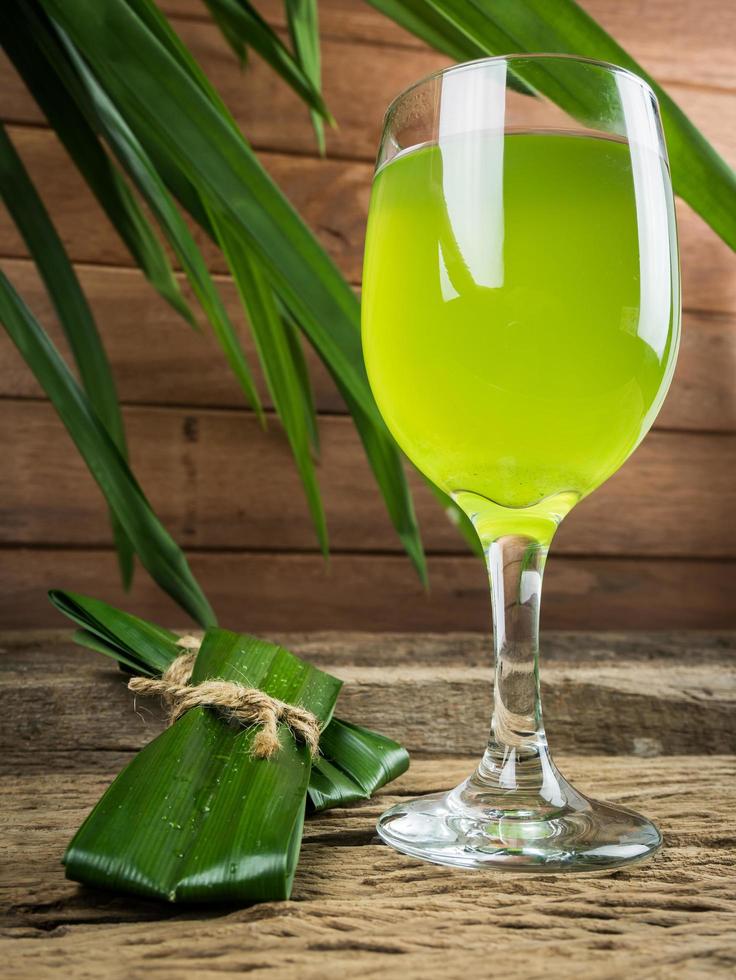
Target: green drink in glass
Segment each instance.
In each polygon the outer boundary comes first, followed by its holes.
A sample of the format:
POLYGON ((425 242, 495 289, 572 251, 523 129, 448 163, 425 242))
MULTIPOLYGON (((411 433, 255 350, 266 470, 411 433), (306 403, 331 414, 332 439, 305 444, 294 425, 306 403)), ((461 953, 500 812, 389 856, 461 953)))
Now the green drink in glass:
POLYGON ((639 78, 612 66, 554 55, 484 60, 444 71, 407 90, 389 109, 372 193, 364 268, 363 345, 370 383, 384 419, 404 452, 425 475, 454 498, 473 521, 486 552, 492 584, 496 662, 494 716, 488 749, 477 772, 453 791, 398 806, 379 821, 379 833, 396 848, 440 863, 532 870, 590 870, 615 866, 650 855, 661 842, 656 828, 643 817, 584 798, 561 777, 549 756, 542 723, 537 663, 539 599, 546 552, 561 518, 620 467, 646 434, 661 405, 674 370, 679 334, 679 275, 669 173, 654 95, 639 78), (564 93, 572 118, 534 92, 551 90, 564 93))

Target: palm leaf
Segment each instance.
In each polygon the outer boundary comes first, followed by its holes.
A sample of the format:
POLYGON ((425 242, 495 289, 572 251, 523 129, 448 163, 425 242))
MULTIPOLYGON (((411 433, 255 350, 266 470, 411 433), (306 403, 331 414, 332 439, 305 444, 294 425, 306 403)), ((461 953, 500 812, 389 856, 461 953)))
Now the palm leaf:
POLYGON ((98 645, 93 648, 146 676, 157 676, 163 673, 182 651, 176 634, 93 598, 59 590, 51 590, 48 597, 53 606, 82 628, 83 638, 75 635, 75 639, 85 645, 90 645, 89 637, 94 637, 98 645))
POLYGON ((298 329, 290 315, 284 309, 280 308, 281 317, 297 379, 301 387, 303 411, 311 442, 315 452, 319 453, 320 443, 316 406, 312 384, 298 329))
MULTIPOLYGON (((320 756, 313 764, 308 790, 310 806, 315 810, 344 805, 370 796, 378 788, 407 770, 409 763, 408 754, 404 748, 385 736, 334 717, 322 733, 320 740, 320 756)), ((129 671, 150 676, 161 675, 181 652, 176 635, 153 624, 94 599, 70 592, 55 590, 49 593, 50 600, 55 607, 81 627, 73 636, 76 642, 114 659, 129 671)))
MULTIPOLYGON (((150 207, 186 274, 189 282, 215 332, 216 337, 243 392, 246 400, 262 418, 262 409, 255 384, 237 335, 201 255, 187 226, 146 153, 69 42, 51 26, 36 18, 29 22, 33 28, 32 39, 42 42, 45 54, 65 88, 54 87, 72 94, 70 117, 64 117, 64 123, 72 122, 89 132, 96 149, 107 160, 96 139, 95 131, 101 132, 124 168, 150 207)), ((196 328, 196 323, 172 275, 176 293, 182 300, 177 307, 196 328)))
POLYGON ((4 275, 0 271, 0 320, 48 396, 141 560, 153 579, 202 625, 208 626, 216 624, 214 613, 191 572, 182 552, 157 519, 126 463, 85 395, 70 373, 64 361, 35 318, 4 275))
MULTIPOLYGON (((114 781, 75 836, 64 857, 67 875, 77 881, 176 902, 261 901, 288 899, 299 853, 311 763, 308 747, 297 743, 286 725, 279 725, 280 750, 269 760, 252 758, 255 730, 229 726, 210 709, 197 706, 145 747, 114 781)), ((211 629, 205 635, 192 673, 192 684, 216 677, 256 687, 273 697, 308 708, 324 726, 329 722, 341 685, 337 679, 300 660, 281 647, 255 638, 211 629)))
MULTIPOLYGON (((317 0, 285 0, 285 6, 289 31, 295 53, 303 72, 318 91, 321 91, 321 59, 317 0)), ((311 116, 320 155, 325 155, 325 143, 323 118, 312 108, 311 116)))
POLYGON ((318 119, 331 119, 321 94, 318 77, 316 83, 312 72, 307 71, 297 48, 297 61, 291 54, 275 32, 248 0, 203 0, 219 27, 225 24, 226 30, 225 36, 238 55, 246 43, 255 51, 275 70, 311 109, 318 119), (234 46, 233 37, 237 40, 234 46))
POLYGON ((241 68, 245 68, 248 62, 248 47, 238 31, 233 28, 229 19, 225 16, 223 16, 216 5, 209 5, 209 12, 212 19, 219 29, 225 40, 235 55, 239 63, 241 68))
POLYGON ((157 162, 167 160, 169 171, 178 170, 210 212, 225 215, 264 269, 274 289, 348 396, 370 461, 395 526, 416 566, 424 574, 423 554, 399 454, 380 417, 368 387, 360 349, 359 310, 356 297, 318 243, 260 165, 251 148, 188 71, 122 0, 91 6, 79 0, 42 0, 44 7, 63 28, 87 62, 125 120, 157 162))
POLYGON ((156 39, 187 73, 218 110, 221 116, 227 120, 235 132, 239 131, 236 123, 219 94, 186 46, 172 28, 168 20, 153 0, 126 0, 127 4, 136 14, 156 39))
POLYGON ((165 300, 193 326, 195 322, 165 252, 136 199, 100 144, 95 130, 77 104, 85 97, 80 82, 52 27, 43 13, 24 3, 16 3, 13 17, 0 18, 0 39, 6 52, 109 219, 147 279, 165 300))
MULTIPOLYGON (((127 455, 123 423, 117 399, 114 379, 93 316, 64 247, 33 184, 4 127, 0 123, 0 191, 3 200, 25 241, 44 282, 70 346, 83 386, 92 406, 123 458, 127 455)), ((113 512, 111 517, 118 558, 124 585, 128 587, 132 579, 134 552, 130 541, 113 512)))
POLYGON ((322 754, 313 765, 308 794, 311 807, 316 811, 320 811, 370 797, 376 790, 399 776, 408 769, 409 759, 408 754, 402 746, 385 736, 334 717, 320 737, 320 749, 322 754))
POLYGON ((254 380, 237 335, 204 260, 189 229, 149 157, 111 101, 70 45, 69 52, 96 113, 96 117, 106 139, 156 217, 161 228, 180 262, 190 284, 215 332, 216 337, 239 384, 247 401, 262 419, 262 408, 254 380))
POLYGON ((303 388, 285 326, 277 308, 271 287, 254 257, 232 229, 226 219, 217 219, 211 214, 211 219, 246 311, 272 401, 286 433, 302 482, 310 511, 323 553, 327 555, 329 548, 325 517, 311 453, 311 444, 309 424, 310 405, 305 404, 303 388))
POLYGON ((432 47, 459 62, 480 58, 488 53, 481 45, 476 43, 466 32, 455 26, 450 18, 446 17, 430 3, 425 0, 366 0, 385 15, 432 47))
MULTIPOLYGON (((516 0, 512 3, 499 0, 368 0, 372 5, 444 51, 439 38, 445 25, 453 41, 453 56, 462 60, 487 55, 542 51, 572 54, 610 62, 633 71, 651 85, 659 101, 666 138, 674 188, 732 248, 736 249, 736 175, 672 99, 636 61, 591 17, 572 0, 516 0)), ((518 70, 525 82, 553 100, 572 115, 583 116, 588 95, 583 85, 570 89, 568 71, 562 80, 559 69, 551 62, 542 67, 533 64, 528 70, 518 70)))
MULTIPOLYGON (((233 273, 244 306, 250 317, 265 377, 275 405, 287 432, 303 483, 323 551, 327 550, 327 539, 323 509, 308 450, 304 451, 301 433, 302 422, 306 423, 312 446, 318 447, 316 413, 311 386, 302 350, 291 324, 291 318, 275 296, 259 302, 255 293, 249 297, 249 290, 238 277, 238 256, 242 254, 249 267, 254 267, 254 262, 235 233, 223 241, 224 219, 218 236, 212 224, 211 217, 193 185, 160 156, 156 167, 166 174, 179 201, 222 249, 233 273), (299 406, 293 411, 284 411, 279 393, 283 385, 280 379, 286 372, 300 388, 299 406), (291 364, 280 354, 280 365, 272 365, 267 358, 282 346, 278 340, 270 341, 267 333, 271 329, 278 333, 286 333, 291 364), (277 302, 282 323, 275 321, 268 308, 277 302)), ((237 126, 229 111, 187 50, 181 43, 164 17, 149 18, 157 36, 174 56, 237 134, 237 126)), ((287 409, 297 393, 296 385, 292 381, 285 392, 287 409)), ((145 0, 131 0, 143 12, 149 8, 145 0)))
MULTIPOLYGON (((221 98, 163 16, 145 0, 128 0, 144 18, 158 38, 177 60, 229 124, 235 133, 239 135, 238 127, 221 98)), ((293 320, 275 296, 274 300, 278 305, 284 329, 287 335, 293 367, 301 387, 301 404, 313 446, 317 449, 319 441, 317 430, 316 413, 310 380, 299 340, 292 325, 293 320)), ((157 156, 157 169, 166 175, 166 180, 181 203, 213 240, 225 250, 214 229, 206 208, 193 185, 163 157, 157 156)), ((271 373, 268 365, 262 364, 267 381, 271 373)), ((242 245, 238 244, 239 250, 243 251, 242 245)), ((249 309, 247 301, 244 308, 249 309)))

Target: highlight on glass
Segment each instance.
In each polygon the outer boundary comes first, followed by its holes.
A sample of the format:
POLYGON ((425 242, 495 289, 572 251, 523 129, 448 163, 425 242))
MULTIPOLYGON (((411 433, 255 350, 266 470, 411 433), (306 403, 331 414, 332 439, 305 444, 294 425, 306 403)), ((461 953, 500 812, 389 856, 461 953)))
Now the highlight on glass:
POLYGON ((370 383, 381 413, 404 453, 423 474, 452 497, 472 521, 482 543, 490 576, 496 665, 491 729, 487 747, 475 772, 455 789, 395 805, 377 823, 380 837, 400 851, 442 864, 526 871, 589 871, 619 866, 649 857, 661 844, 660 832, 647 818, 617 806, 588 799, 560 774, 547 747, 540 700, 538 630, 544 566, 556 530, 570 510, 622 466, 653 424, 673 375, 680 330, 679 268, 670 174, 656 98, 646 83, 627 70, 589 60, 557 55, 526 55, 484 59, 438 72, 405 90, 387 110, 372 192, 363 281, 363 346, 370 383))

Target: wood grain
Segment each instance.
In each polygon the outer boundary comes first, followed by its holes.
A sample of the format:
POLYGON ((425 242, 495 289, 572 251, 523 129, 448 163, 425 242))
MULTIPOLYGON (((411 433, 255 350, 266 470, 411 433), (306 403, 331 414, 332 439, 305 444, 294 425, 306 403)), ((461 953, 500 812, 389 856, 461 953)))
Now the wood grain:
MULTIPOLYGON (((172 408, 128 407, 124 412, 134 469, 159 516, 182 545, 195 548, 314 549, 315 535, 286 439, 274 418, 264 433, 252 413, 172 408)), ((736 525, 731 518, 736 508, 736 434, 652 432, 623 468, 572 512, 563 524, 554 545, 557 554, 736 557, 736 525)), ((111 544, 106 512, 98 489, 50 405, 44 402, 4 401, 0 425, 6 479, 0 483, 0 539, 6 544, 28 544, 39 541, 62 546, 111 544)), ((327 416, 320 419, 321 448, 318 470, 334 550, 401 551, 350 418, 327 416)), ((464 552, 464 543, 423 482, 415 473, 409 473, 426 547, 430 552, 464 552)))
POLYGON ((327 634, 273 637, 347 679, 339 711, 405 737, 415 752, 410 771, 367 802, 309 818, 291 900, 241 909, 167 906, 77 886, 64 878, 59 858, 69 839, 116 772, 159 728, 154 714, 143 728, 119 673, 94 653, 72 647, 65 632, 1 634, 0 689, 5 709, 0 715, 4 800, 0 821, 4 850, 0 897, 0 939, 4 976, 14 980, 54 980, 59 975, 84 978, 212 977, 234 972, 292 980, 352 977, 440 978, 487 975, 489 949, 494 953, 494 973, 515 979, 731 976, 735 965, 732 808, 736 804, 734 755, 656 754, 723 747, 735 738, 732 672, 735 634, 551 634, 546 638, 548 722, 558 746, 576 746, 556 756, 563 771, 583 792, 645 812, 661 826, 666 844, 652 862, 608 875, 507 876, 494 873, 473 873, 421 864, 378 844, 374 820, 388 805, 408 797, 449 788, 467 775, 478 760, 462 747, 488 714, 476 691, 488 678, 484 637, 468 634, 449 636, 327 634), (582 755, 602 745, 607 752, 634 749, 637 755, 582 755))
MULTIPOLYGON (((262 162, 318 236, 350 282, 360 282, 363 242, 372 170, 369 164, 316 159, 266 153, 261 155, 262 162)), ((70 256, 73 260, 110 265, 132 265, 132 259, 83 181, 66 157, 61 144, 50 130, 9 126, 8 131, 38 188, 42 188, 44 199, 70 256)), ((3 207, 0 228, 0 254, 11 257, 28 254, 25 245, 3 207)), ((227 272, 224 258, 204 234, 195 229, 195 236, 212 271, 227 272)))
MULTIPOLYGON (((424 592, 406 558, 398 555, 333 554, 328 565, 315 554, 222 551, 190 554, 190 565, 227 627, 252 631, 334 629, 449 631, 461 629, 488 630, 490 613, 487 580, 480 561, 473 557, 431 556, 429 562, 431 593, 424 592)), ((553 555, 546 571, 542 623, 546 629, 736 629, 736 612, 733 601, 736 567, 733 561, 684 559, 577 558, 553 555)), ((47 602, 45 594, 49 588, 64 588, 92 595, 165 625, 181 625, 183 614, 140 569, 130 594, 122 591, 114 552, 97 549, 50 549, 40 546, 31 549, 13 548, 3 550, 0 565, 0 627, 10 629, 58 625, 58 615, 47 602)))
MULTIPOLYGON (((132 404, 243 407, 243 396, 206 326, 202 335, 189 330, 176 313, 157 296, 137 270, 81 265, 76 270, 94 311, 112 363, 121 401, 132 404)), ((736 430, 736 315, 686 311, 675 380, 654 426, 686 430, 732 431, 736 430)), ((25 259, 3 261, 4 269, 58 346, 67 353, 65 341, 52 307, 33 264, 25 259)), ((4 332, 0 336, 0 396, 42 398, 44 393, 4 332)), ((318 410, 341 414, 347 410, 329 375, 309 347, 307 354, 318 410)), ((257 374, 264 405, 271 403, 257 367, 254 345, 241 314, 233 282, 222 276, 218 284, 233 321, 240 324, 245 349, 257 374)))
MULTIPOLYGON (((542 677, 546 728, 554 750, 584 754, 633 754, 645 758, 672 755, 736 752, 736 635, 723 633, 615 635, 548 632, 543 637, 542 677)), ((273 634, 269 637, 344 680, 337 714, 356 723, 379 728, 405 745, 413 755, 479 754, 486 741, 491 708, 492 673, 489 637, 481 634, 273 634)), ((105 770, 118 765, 162 730, 163 718, 156 700, 138 700, 135 707, 124 678, 113 664, 69 641, 69 630, 29 634, 0 634, 0 696, 6 709, 0 714, 1 771, 20 774, 39 769, 105 770), (38 724, 42 718, 54 719, 52 725, 38 724)))
MULTIPOLYGON (((297 157, 275 153, 262 153, 262 162, 309 224, 349 282, 358 283, 361 277, 364 234, 373 166, 367 163, 297 157)), ((112 265, 132 265, 132 259, 65 155, 54 134, 47 130, 10 126, 8 130, 43 196, 71 258, 78 262, 112 265)), ((683 293, 685 308, 736 314, 736 256, 683 202, 678 202, 683 275, 683 293)), ((3 208, 0 212, 0 256, 25 257, 29 253, 3 208)), ((200 232, 194 233, 213 272, 227 272, 222 256, 200 232)))
POLYGON ((527 980, 531 977, 580 978, 731 976, 736 962, 736 946, 732 926, 736 903, 729 866, 734 851, 730 809, 736 802, 733 757, 656 759, 582 758, 561 758, 564 771, 589 792, 646 812, 662 826, 666 846, 651 863, 608 876, 511 876, 467 872, 421 864, 377 844, 372 828, 380 810, 407 795, 445 788, 467 775, 475 759, 417 760, 407 774, 366 805, 331 812, 308 820, 292 901, 239 909, 181 911, 81 888, 65 880, 58 858, 69 837, 105 785, 100 775, 52 773, 22 777, 7 784, 12 799, 1 820, 7 848, 2 949, 5 977, 53 980, 58 976, 122 978, 150 976, 216 978, 224 972, 295 980, 351 977, 452 978, 486 975, 491 950, 494 975, 527 980))
MULTIPOLYGON (((120 401, 126 403, 243 408, 244 397, 209 327, 202 321, 202 333, 196 332, 152 289, 138 269, 82 265, 76 268, 83 289, 93 309, 115 375, 120 401)), ((694 351, 691 367, 681 386, 686 404, 706 404, 704 417, 715 424, 698 427, 736 429, 736 392, 729 390, 712 395, 712 387, 701 380, 717 362, 729 359, 732 338, 736 363, 736 317, 702 314, 691 317, 694 351)), ((5 259, 0 264, 61 351, 70 360, 68 347, 54 310, 32 261, 5 259)), ((0 397, 43 398, 45 394, 4 331, 0 335, 0 397)), ((272 404, 260 370, 253 340, 245 320, 233 281, 229 277, 217 276, 218 288, 233 322, 238 327, 245 352, 252 367, 264 405, 272 404)), ((318 411, 343 414, 348 411, 332 380, 306 341, 304 346, 318 411)))

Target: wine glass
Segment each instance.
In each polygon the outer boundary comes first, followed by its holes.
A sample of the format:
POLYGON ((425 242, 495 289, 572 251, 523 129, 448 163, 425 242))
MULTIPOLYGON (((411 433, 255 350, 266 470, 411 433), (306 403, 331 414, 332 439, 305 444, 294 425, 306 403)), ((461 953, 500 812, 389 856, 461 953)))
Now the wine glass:
POLYGON ((671 182, 657 102, 649 86, 630 71, 588 59, 542 54, 488 58, 440 71, 407 88, 387 110, 372 192, 363 281, 363 347, 370 384, 383 418, 406 455, 426 477, 452 497, 470 518, 482 543, 490 576, 496 661, 493 714, 488 745, 476 772, 453 790, 400 803, 381 816, 377 829, 383 840, 402 852, 441 864, 526 871, 589 871, 616 867, 648 857, 662 844, 659 831, 651 821, 624 808, 586 798, 560 774, 549 754, 542 719, 538 666, 538 627, 543 570, 550 543, 564 515, 619 468, 643 438, 658 413, 674 370, 680 327, 679 269, 671 182))

